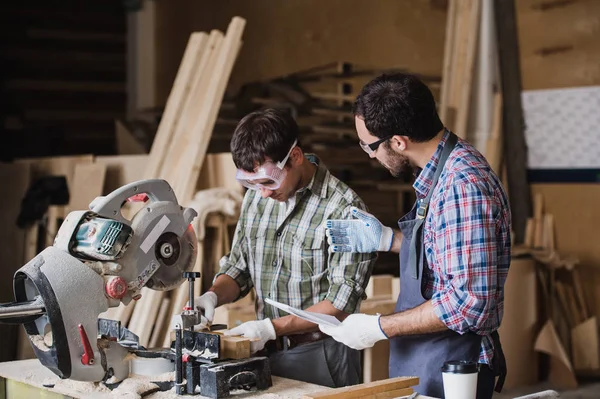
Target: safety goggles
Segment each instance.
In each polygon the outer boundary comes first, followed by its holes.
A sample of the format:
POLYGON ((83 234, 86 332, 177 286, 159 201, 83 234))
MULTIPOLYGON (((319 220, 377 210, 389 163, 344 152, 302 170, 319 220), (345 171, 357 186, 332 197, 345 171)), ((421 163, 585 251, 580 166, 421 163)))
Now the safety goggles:
POLYGON ((378 148, 382 143, 388 140, 394 136, 392 134, 381 139, 369 144, 365 143, 361 140, 359 140, 359 144, 364 151, 369 155, 372 155, 378 148))
POLYGON ((258 190, 262 188, 270 190, 277 190, 285 179, 287 172, 284 167, 293 149, 297 143, 296 139, 284 159, 276 164, 271 161, 266 162, 257 168, 256 168, 254 172, 248 172, 241 169, 237 169, 236 177, 237 181, 245 187, 254 190, 258 190))

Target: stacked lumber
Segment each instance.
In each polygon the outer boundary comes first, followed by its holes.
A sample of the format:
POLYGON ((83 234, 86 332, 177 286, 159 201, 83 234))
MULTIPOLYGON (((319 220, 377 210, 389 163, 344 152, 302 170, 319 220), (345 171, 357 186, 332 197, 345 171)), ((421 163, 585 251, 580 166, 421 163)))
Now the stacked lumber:
MULTIPOLYGON (((231 72, 241 46, 241 39, 245 24, 245 20, 239 17, 233 17, 225 34, 217 30, 192 33, 187 45, 152 146, 143 178, 162 178, 170 183, 180 204, 187 204, 192 200, 218 113, 231 72)), ((170 303, 163 301, 167 293, 143 288, 142 297, 138 302, 133 301, 127 306, 122 305, 107 316, 120 321, 140 338, 140 344, 147 346, 151 340, 155 342, 163 342, 158 331, 162 331, 172 315, 181 311, 178 301, 171 299, 170 303), (164 320, 161 326, 156 323, 159 314, 164 320)))
POLYGON ((513 252, 513 257, 529 257, 537 263, 537 273, 543 306, 543 316, 546 322, 538 334, 534 346, 536 351, 550 355, 549 373, 548 378, 551 383, 562 389, 574 389, 578 386, 577 377, 600 374, 600 342, 597 318, 594 314, 592 306, 594 302, 593 295, 585 292, 581 274, 582 266, 577 258, 559 253, 555 241, 554 215, 544 212, 542 195, 538 193, 534 196, 534 216, 528 219, 524 245, 516 246, 513 252))

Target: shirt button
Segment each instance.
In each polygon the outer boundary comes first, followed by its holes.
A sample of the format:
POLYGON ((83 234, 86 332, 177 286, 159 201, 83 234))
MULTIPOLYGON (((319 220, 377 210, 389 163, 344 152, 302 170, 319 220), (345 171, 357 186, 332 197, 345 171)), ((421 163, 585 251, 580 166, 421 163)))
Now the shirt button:
POLYGON ((275 266, 273 267, 277 266, 277 261, 273 261, 272 266, 275 266))
POLYGON ((277 235, 279 237, 283 234, 281 232, 277 232, 276 236, 277 235))

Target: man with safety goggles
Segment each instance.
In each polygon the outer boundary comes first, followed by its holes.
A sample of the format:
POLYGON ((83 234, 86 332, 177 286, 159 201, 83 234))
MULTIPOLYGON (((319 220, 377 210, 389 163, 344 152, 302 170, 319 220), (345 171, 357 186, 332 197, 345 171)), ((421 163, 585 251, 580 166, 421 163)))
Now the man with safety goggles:
POLYGON ((348 186, 333 176, 316 155, 304 153, 298 143, 299 126, 287 111, 267 109, 250 113, 241 120, 235 130, 231 143, 231 151, 237 170, 236 179, 247 188, 230 253, 219 261, 221 268, 208 292, 196 299, 195 304, 203 311, 208 323, 212 322, 215 307, 238 300, 255 287, 257 319, 234 328, 226 333, 255 339, 251 344, 252 353, 260 351, 269 356, 273 374, 326 386, 337 387, 359 383, 361 372, 359 352, 335 341, 318 330, 317 325, 282 312, 263 301, 267 298, 298 308, 332 315, 342 320, 359 309, 376 257, 376 252, 368 254, 329 252, 325 231, 325 222, 328 218, 351 219, 351 208, 365 209, 364 203, 348 186))

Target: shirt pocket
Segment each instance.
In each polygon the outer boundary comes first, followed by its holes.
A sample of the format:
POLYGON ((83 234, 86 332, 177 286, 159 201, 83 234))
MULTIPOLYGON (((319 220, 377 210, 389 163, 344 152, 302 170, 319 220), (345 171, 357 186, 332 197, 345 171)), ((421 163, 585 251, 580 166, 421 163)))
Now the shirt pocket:
POLYGON ((303 279, 307 279, 317 275, 321 274, 326 270, 328 257, 324 228, 322 232, 315 229, 298 232, 294 232, 292 244, 294 252, 299 255, 296 257, 298 261, 292 266, 298 270, 303 277, 303 279))

